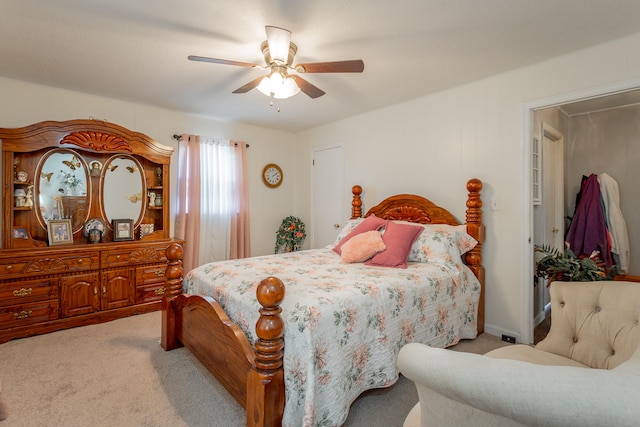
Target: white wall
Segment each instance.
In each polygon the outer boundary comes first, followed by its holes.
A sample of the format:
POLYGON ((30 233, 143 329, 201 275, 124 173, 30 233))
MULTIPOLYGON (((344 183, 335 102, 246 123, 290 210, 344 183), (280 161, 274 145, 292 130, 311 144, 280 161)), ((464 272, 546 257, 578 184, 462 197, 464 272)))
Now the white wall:
MULTIPOLYGON (((531 207, 529 185, 529 133, 531 126, 528 106, 540 102, 609 86, 617 82, 640 79, 640 34, 628 37, 442 92, 361 115, 310 130, 299 135, 306 147, 298 149, 298 163, 301 167, 297 206, 308 208, 309 169, 307 160, 312 147, 324 145, 328 142, 344 144, 345 168, 345 189, 357 183, 363 186, 365 209, 387 196, 400 192, 421 194, 447 207, 460 219, 464 219, 465 182, 474 176, 484 181, 483 198, 487 236, 483 254, 486 271, 486 331, 497 334, 506 333, 527 338, 531 314, 532 248, 530 242, 531 207), (492 198, 499 199, 500 210, 493 211, 489 208, 492 198)), ((345 194, 347 213, 349 194, 345 194)))
MULTIPOLYGON (((275 233, 282 219, 293 212, 293 200, 290 195, 294 187, 293 173, 294 159, 291 153, 295 140, 290 133, 234 123, 220 122, 169 110, 18 81, 0 77, 0 127, 20 127, 47 120, 87 119, 91 117, 108 121, 145 134, 163 144, 177 148, 177 141, 172 138, 173 134, 189 133, 244 141, 250 144, 248 155, 252 240, 252 255, 272 254, 275 241, 275 233), (263 185, 261 178, 262 167, 269 162, 279 163, 288 177, 278 189, 272 190, 263 185)), ((177 150, 172 157, 171 192, 175 195, 177 150)), ((172 205, 172 219, 175 211, 172 205)))

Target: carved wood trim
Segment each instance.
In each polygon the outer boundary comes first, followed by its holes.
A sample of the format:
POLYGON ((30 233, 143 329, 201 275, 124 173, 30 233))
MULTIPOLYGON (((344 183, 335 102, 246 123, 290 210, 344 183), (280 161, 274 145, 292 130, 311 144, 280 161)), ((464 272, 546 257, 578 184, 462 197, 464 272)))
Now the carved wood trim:
POLYGON ((86 149, 91 149, 97 151, 126 151, 133 152, 132 148, 125 140, 118 136, 111 135, 107 133, 92 131, 78 131, 67 135, 61 140, 60 144, 71 144, 86 149))
POLYGON ((70 267, 67 261, 63 259, 57 258, 53 258, 51 259, 46 259, 31 261, 25 266, 24 271, 26 273, 43 273, 62 272, 69 271, 70 267))
POLYGON ((443 208, 438 206, 429 200, 420 196, 409 194, 402 194, 389 197, 367 211, 365 217, 373 214, 380 218, 391 220, 401 220, 424 224, 445 224, 458 225, 460 224, 450 212, 443 208))
POLYGON ((162 260, 161 254, 157 250, 144 248, 145 249, 132 252, 129 258, 129 262, 138 264, 139 263, 153 262, 157 262, 162 260))

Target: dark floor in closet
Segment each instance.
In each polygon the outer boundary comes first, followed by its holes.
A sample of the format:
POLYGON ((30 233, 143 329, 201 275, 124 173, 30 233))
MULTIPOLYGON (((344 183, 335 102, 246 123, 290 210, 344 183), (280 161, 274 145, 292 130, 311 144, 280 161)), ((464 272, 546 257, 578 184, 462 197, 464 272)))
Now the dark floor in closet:
POLYGON ((545 319, 537 325, 534 329, 534 344, 536 344, 545 338, 549 331, 551 326, 551 313, 549 307, 545 312, 545 319))

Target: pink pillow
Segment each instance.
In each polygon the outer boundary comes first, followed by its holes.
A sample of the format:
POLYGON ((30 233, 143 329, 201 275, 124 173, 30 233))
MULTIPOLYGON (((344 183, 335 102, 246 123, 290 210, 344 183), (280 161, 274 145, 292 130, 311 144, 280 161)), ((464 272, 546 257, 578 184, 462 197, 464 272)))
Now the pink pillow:
POLYGON ((356 263, 363 262, 369 259, 379 252, 385 250, 386 248, 382 238, 382 234, 376 230, 368 231, 355 236, 343 245, 341 252, 341 258, 344 263, 356 263))
POLYGON ((399 224, 388 220, 383 237, 383 241, 386 246, 386 250, 377 254, 370 260, 365 263, 365 265, 402 268, 407 268, 407 259, 413 242, 424 229, 424 227, 404 224, 399 224))
POLYGON ((346 236, 336 245, 333 249, 336 253, 341 254, 341 248, 348 240, 357 235, 369 231, 378 230, 386 225, 386 220, 379 218, 372 214, 366 218, 359 224, 346 236))

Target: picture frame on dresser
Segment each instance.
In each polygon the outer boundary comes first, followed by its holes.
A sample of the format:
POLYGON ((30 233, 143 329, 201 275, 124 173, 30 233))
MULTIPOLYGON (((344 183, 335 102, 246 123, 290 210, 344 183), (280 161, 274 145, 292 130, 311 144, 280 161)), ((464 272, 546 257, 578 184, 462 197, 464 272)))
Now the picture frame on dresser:
POLYGON ((29 234, 28 230, 26 227, 16 226, 13 229, 13 238, 16 239, 29 239, 31 238, 29 234))
POLYGON ((134 233, 133 220, 129 219, 112 219, 113 237, 113 241, 121 241, 134 240, 134 233))
POLYGON ((58 220, 49 220, 47 224, 48 234, 48 241, 50 246, 56 245, 67 244, 72 244, 73 242, 72 224, 70 219, 62 219, 58 220))

